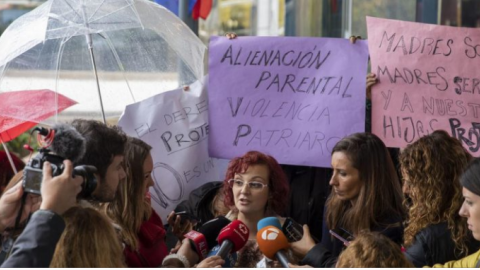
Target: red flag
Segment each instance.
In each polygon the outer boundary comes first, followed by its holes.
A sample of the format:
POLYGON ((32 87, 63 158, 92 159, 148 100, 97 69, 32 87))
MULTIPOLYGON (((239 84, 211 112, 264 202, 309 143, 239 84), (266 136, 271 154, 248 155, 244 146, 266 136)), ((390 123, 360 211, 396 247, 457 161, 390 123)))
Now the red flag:
POLYGON ((211 10, 212 6, 212 0, 197 0, 197 1, 194 6, 192 12, 192 16, 194 20, 198 20, 199 17, 205 20, 206 20, 211 10))

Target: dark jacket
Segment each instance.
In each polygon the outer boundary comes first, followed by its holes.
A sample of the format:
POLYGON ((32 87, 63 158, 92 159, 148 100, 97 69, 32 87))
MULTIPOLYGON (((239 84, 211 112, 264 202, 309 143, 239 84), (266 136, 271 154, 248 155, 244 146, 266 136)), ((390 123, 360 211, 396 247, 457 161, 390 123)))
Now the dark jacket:
POLYGON ((34 268, 38 267, 45 268, 49 267, 55 251, 57 242, 58 242, 65 228, 65 223, 60 216, 51 211, 43 210, 39 210, 35 212, 22 233, 18 238, 15 243, 10 257, 3 263, 1 267, 10 268, 34 268))
MULTIPOLYGON (((465 255, 455 254, 455 244, 451 237, 451 232, 448 228, 448 224, 445 222, 437 224, 433 224, 422 230, 415 236, 415 240, 412 245, 407 248, 405 254, 408 259, 417 267, 432 266, 435 264, 443 264, 447 262, 462 259, 465 255)), ((468 254, 472 254, 478 250, 480 246, 478 242, 472 239, 467 244, 469 252, 468 254)))
MULTIPOLYGON (((192 191, 189 196, 188 200, 185 200, 178 204, 174 210, 176 212, 186 211, 190 214, 194 216, 198 219, 197 227, 201 226, 201 224, 214 218, 213 214, 210 210, 211 203, 216 194, 219 189, 223 187, 223 181, 214 181, 206 183, 192 191)), ((168 249, 174 248, 178 241, 177 237, 173 235, 172 228, 168 225, 167 236, 166 241, 168 249)))
POLYGON ((175 212, 186 211, 199 219, 199 223, 201 224, 214 218, 213 214, 210 210, 211 203, 217 192, 223 185, 223 181, 213 181, 205 184, 192 191, 189 196, 188 200, 183 201, 175 208, 175 212))
MULTIPOLYGON (((300 263, 302 265, 309 265, 317 268, 334 267, 338 258, 338 257, 345 247, 343 242, 333 237, 329 233, 329 229, 325 221, 325 217, 324 216, 322 239, 322 241, 309 251, 305 257, 300 263)), ((400 246, 403 241, 403 231, 404 233, 403 220, 401 217, 388 217, 381 223, 386 225, 373 227, 370 231, 378 232, 384 235, 400 246)))
POLYGON ((290 189, 290 195, 289 202, 286 213, 280 213, 280 214, 291 218, 300 224, 308 224, 311 234, 317 239, 322 239, 322 219, 326 200, 328 197, 330 190, 329 182, 332 174, 332 169, 328 168, 321 168, 302 166, 282 165, 282 168, 286 174, 289 181, 290 189))

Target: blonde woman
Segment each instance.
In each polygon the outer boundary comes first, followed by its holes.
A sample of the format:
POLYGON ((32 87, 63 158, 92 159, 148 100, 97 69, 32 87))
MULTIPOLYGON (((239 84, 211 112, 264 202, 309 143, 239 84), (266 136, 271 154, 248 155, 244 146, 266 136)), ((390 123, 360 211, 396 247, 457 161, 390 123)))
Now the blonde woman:
POLYGON ((49 267, 66 268, 95 268, 99 267, 102 268, 125 267, 123 260, 121 245, 109 220, 95 209, 91 208, 74 207, 69 210, 63 215, 66 225, 66 227, 57 245, 53 259, 49 267))
POLYGON ((119 184, 115 200, 104 207, 108 216, 111 218, 117 228, 120 239, 124 246, 124 255, 128 267, 157 267, 161 266, 163 260, 168 254, 167 247, 164 240, 166 233, 161 219, 156 212, 152 209, 149 198, 149 188, 154 184, 151 175, 153 168, 153 160, 150 153, 151 147, 147 144, 139 139, 129 137, 126 145, 124 163, 127 179, 119 184))

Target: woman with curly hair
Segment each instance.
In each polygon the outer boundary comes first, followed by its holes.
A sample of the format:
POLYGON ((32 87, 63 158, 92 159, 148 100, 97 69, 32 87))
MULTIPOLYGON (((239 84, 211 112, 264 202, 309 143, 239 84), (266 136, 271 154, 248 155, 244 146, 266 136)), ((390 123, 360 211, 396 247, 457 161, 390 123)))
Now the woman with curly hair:
POLYGON ((406 248, 406 257, 417 267, 442 263, 460 258, 475 250, 478 245, 474 245, 468 233, 466 221, 458 215, 463 200, 460 176, 470 161, 472 157, 462 146, 461 142, 450 136, 444 131, 440 130, 422 138, 405 148, 400 157, 401 170, 404 181, 403 190, 410 199, 409 217, 404 234, 404 244, 406 248))
POLYGON ((406 268, 413 267, 402 252, 399 246, 383 235, 377 232, 364 232, 356 237, 341 254, 336 265, 337 268, 406 268))
POLYGON ((256 241, 257 229, 257 222, 264 218, 271 216, 280 216, 285 210, 289 191, 289 187, 286 176, 277 161, 271 156, 255 151, 250 151, 240 157, 232 159, 229 164, 224 182, 224 204, 228 207, 234 209, 226 216, 231 219, 237 219, 243 222, 249 229, 249 240, 243 249, 239 252, 236 267, 255 267, 258 262, 264 257, 259 249, 256 241))

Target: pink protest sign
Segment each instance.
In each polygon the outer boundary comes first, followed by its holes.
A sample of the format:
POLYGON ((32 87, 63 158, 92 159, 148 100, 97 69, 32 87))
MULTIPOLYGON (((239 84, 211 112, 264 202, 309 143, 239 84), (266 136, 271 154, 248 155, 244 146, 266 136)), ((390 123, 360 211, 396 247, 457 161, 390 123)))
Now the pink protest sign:
POLYGON ((369 51, 371 55, 371 71, 377 75, 379 82, 372 90, 372 131, 390 147, 402 147, 435 130, 444 130, 460 140, 471 153, 477 153, 480 147, 480 76, 478 72, 480 65, 480 29, 451 27, 382 19, 367 17, 369 51))
POLYGON ((222 37, 214 37, 210 40, 209 77, 209 152, 211 157, 231 158, 242 155, 249 150, 261 151, 273 156, 282 164, 304 165, 329 167, 332 147, 343 137, 352 133, 365 131, 365 90, 368 50, 365 41, 357 41, 355 45, 345 39, 319 38, 265 37, 239 37, 233 40, 222 37))

